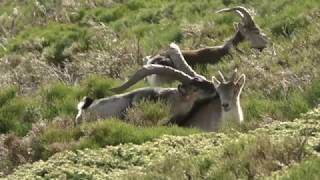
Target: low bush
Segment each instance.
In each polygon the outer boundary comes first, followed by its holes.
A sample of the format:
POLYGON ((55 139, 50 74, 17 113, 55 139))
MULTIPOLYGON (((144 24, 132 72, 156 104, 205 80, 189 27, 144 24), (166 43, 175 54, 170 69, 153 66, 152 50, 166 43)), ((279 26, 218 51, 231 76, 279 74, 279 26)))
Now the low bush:
POLYGON ((131 108, 127 110, 127 114, 126 116, 127 122, 128 122, 136 126, 145 127, 152 126, 156 126, 169 119, 170 113, 170 107, 166 104, 160 100, 156 101, 156 102, 148 100, 142 100, 135 105, 131 108))
POLYGON ((89 40, 90 34, 87 28, 74 25, 53 24, 49 24, 44 28, 32 27, 21 32, 15 38, 8 42, 7 47, 7 53, 12 52, 18 52, 22 53, 27 50, 29 51, 32 50, 43 52, 43 56, 45 60, 56 65, 63 65, 64 61, 71 55, 67 53, 67 48, 70 48, 73 44, 74 48, 76 43, 77 48, 76 51, 81 50, 83 51, 89 49, 89 40))
POLYGON ((293 137, 282 137, 276 140, 269 136, 262 135, 252 138, 244 138, 244 136, 236 141, 226 142, 219 150, 213 149, 207 153, 201 155, 189 157, 180 154, 173 156, 168 155, 164 160, 155 163, 151 166, 147 167, 143 172, 137 173, 133 171, 127 177, 135 177, 132 179, 157 179, 163 177, 175 179, 183 177, 193 179, 256 179, 265 176, 270 176, 272 172, 280 170, 284 167, 288 166, 295 162, 300 162, 305 155, 305 140, 293 137))
POLYGON ((11 100, 15 98, 16 97, 17 89, 18 88, 13 87, 9 87, 9 88, 1 90, 0 93, 0 107, 1 107, 7 103, 11 100))
POLYGON ((29 98, 23 98, 19 97, 12 100, 4 106, 3 105, 0 109, 0 134, 4 133, 13 132, 20 136, 22 136, 26 135, 29 130, 31 129, 32 123, 36 122, 41 116, 38 103, 29 98))
POLYGON ((191 134, 199 133, 201 131, 194 129, 187 129, 174 126, 170 127, 155 127, 139 128, 128 124, 119 120, 111 119, 107 119, 107 120, 84 124, 79 127, 62 129, 58 127, 53 126, 48 128, 44 133, 38 137, 33 144, 34 154, 36 155, 34 160, 42 159, 46 159, 56 153, 67 149, 72 150, 90 148, 90 149, 95 148, 104 147, 108 145, 116 145, 130 143, 137 144, 141 144, 159 137, 165 134, 170 135, 183 136, 191 134))
POLYGON ((320 175, 319 166, 320 168, 320 158, 318 157, 311 157, 313 158, 308 158, 304 161, 299 164, 293 166, 280 175, 276 176, 277 179, 282 180, 300 180, 302 179, 315 180, 319 179, 320 175))

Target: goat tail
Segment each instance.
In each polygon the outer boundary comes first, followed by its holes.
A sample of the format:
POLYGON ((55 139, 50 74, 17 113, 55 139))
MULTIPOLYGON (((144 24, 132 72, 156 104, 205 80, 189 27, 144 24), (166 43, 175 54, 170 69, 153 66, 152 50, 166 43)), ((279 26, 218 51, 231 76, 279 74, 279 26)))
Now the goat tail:
POLYGON ((92 98, 85 96, 81 102, 79 102, 77 107, 79 111, 83 109, 85 109, 89 107, 93 102, 94 100, 92 98))

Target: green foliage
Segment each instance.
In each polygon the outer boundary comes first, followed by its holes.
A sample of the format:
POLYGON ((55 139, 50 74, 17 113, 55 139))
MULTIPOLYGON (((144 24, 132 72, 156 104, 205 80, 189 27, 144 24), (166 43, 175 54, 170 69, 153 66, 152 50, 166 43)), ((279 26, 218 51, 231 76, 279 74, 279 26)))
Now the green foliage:
POLYGON ((276 35, 282 35, 286 37, 289 37, 293 35, 293 33, 302 28, 306 26, 310 23, 304 16, 299 16, 301 17, 288 17, 280 19, 270 28, 272 33, 276 35))
POLYGON ((33 27, 25 30, 19 33, 13 40, 9 41, 7 46, 8 52, 19 52, 21 53, 27 50, 37 50, 43 53, 44 58, 50 63, 56 64, 60 64, 64 62, 70 55, 66 50, 76 43, 77 51, 82 50, 87 50, 89 47, 89 30, 85 27, 81 27, 76 25, 58 24, 50 24, 43 28, 33 27))
POLYGON ((0 91, 0 107, 1 107, 7 103, 12 99, 16 97, 16 95, 17 91, 15 87, 10 87, 12 88, 8 88, 0 91))
MULTIPOLYGON (((166 0, 122 0, 112 1, 97 0, 93 2, 81 0, 73 5, 61 5, 69 1, 42 0, 32 1, 5 0, 0 7, 0 45, 1 71, 10 68, 10 72, 2 73, 3 79, 14 75, 19 81, 10 83, 17 85, 24 82, 23 77, 27 74, 19 73, 20 61, 14 62, 9 58, 2 56, 15 54, 28 59, 40 59, 59 66, 62 73, 66 63, 73 60, 81 65, 74 67, 75 71, 86 68, 86 62, 77 62, 82 60, 78 55, 93 58, 103 56, 110 62, 139 57, 153 54, 165 48, 172 41, 180 43, 181 47, 189 49, 220 44, 234 33, 232 23, 239 22, 240 18, 231 13, 216 14, 215 11, 221 8, 242 5, 251 9, 256 21, 269 38, 270 43, 265 51, 257 55, 249 49, 249 43, 242 43, 240 47, 246 53, 224 58, 222 63, 196 70, 208 77, 220 70, 227 72, 236 67, 249 77, 241 99, 246 121, 239 127, 228 127, 222 136, 231 136, 235 129, 251 134, 251 130, 265 125, 260 120, 275 120, 282 121, 265 131, 271 134, 290 134, 290 138, 273 139, 267 135, 256 138, 246 137, 238 142, 233 142, 218 151, 214 146, 225 143, 220 142, 220 135, 201 135, 202 138, 186 138, 180 142, 178 136, 157 141, 151 149, 146 142, 159 137, 163 134, 184 135, 199 132, 195 130, 187 130, 175 127, 138 128, 112 120, 87 124, 73 128, 52 125, 32 142, 32 155, 34 160, 45 159, 60 151, 103 147, 107 145, 126 144, 115 147, 109 147, 108 151, 75 151, 71 152, 71 162, 79 163, 79 166, 65 167, 71 172, 59 174, 55 164, 52 169, 41 169, 46 162, 41 162, 36 173, 40 176, 52 171, 56 178, 61 179, 64 175, 70 178, 92 177, 114 170, 139 177, 141 170, 150 164, 150 159, 156 157, 158 164, 146 170, 148 178, 152 179, 166 175, 174 179, 194 177, 227 178, 251 178, 252 174, 264 175, 268 176, 270 172, 282 169, 274 162, 291 166, 286 160, 299 161, 294 154, 296 149, 292 146, 297 144, 292 133, 309 127, 304 125, 309 122, 290 122, 320 102, 319 62, 320 50, 319 11, 320 3, 316 0, 295 0, 263 1, 245 0, 202 1, 180 0, 174 2, 166 0), (101 34, 116 33, 109 42, 97 35, 102 26, 111 31, 101 31, 101 34), (101 158, 102 152, 108 157, 103 160, 90 160, 95 157, 101 158), (110 46, 102 46, 96 50, 95 44, 110 43, 110 46), (141 168, 126 171, 128 166, 141 168), (103 167, 104 172, 98 171, 95 167, 103 167), (139 52, 134 51, 138 40, 139 52), (137 147, 129 143, 145 144, 137 147), (19 11, 17 16, 13 14, 15 8, 19 11), (287 130, 292 126, 296 127, 295 131, 287 130), (86 169, 87 177, 80 169, 86 169), (261 154, 268 155, 264 159, 261 154), (282 131, 272 131, 277 128, 282 131), (141 152, 139 148, 147 150, 141 152), (209 149, 206 153, 200 154, 209 149)), ((76 106, 80 99, 86 95, 97 98, 113 95, 110 89, 119 83, 119 81, 96 75, 90 76, 84 73, 84 80, 77 86, 45 81, 45 87, 39 82, 39 90, 26 95, 20 86, 1 89, 0 94, 0 134, 12 132, 20 136, 26 135, 34 123, 44 119, 51 123, 64 118, 71 123, 77 111, 76 106)), ((169 108, 160 103, 141 102, 136 108, 129 110, 129 121, 136 125, 147 126, 155 124, 166 116, 169 108)), ((317 175, 318 160, 313 161, 307 160, 302 165, 288 170, 287 178, 292 179, 317 175), (306 170, 309 166, 313 172, 306 175, 306 170)), ((14 163, 0 160, 3 168, 6 163, 11 167, 14 163)), ((222 139, 226 143, 239 137, 222 139)), ((143 82, 133 88, 147 86, 143 82)), ((64 152, 53 157, 62 157, 64 152)), ((318 115, 310 119, 319 119, 318 115)), ((132 66, 141 66, 137 63, 132 66)))
MULTIPOLYGON (((264 115, 268 114, 272 117, 276 119, 283 120, 292 120, 300 115, 299 114, 307 112, 307 110, 316 105, 320 102, 320 90, 319 92, 320 81, 316 80, 310 84, 311 85, 302 91, 298 90, 294 90, 289 92, 286 96, 277 96, 275 95, 271 97, 265 97, 258 94, 253 94, 249 96, 243 98, 243 107, 245 116, 247 121, 255 121, 260 118, 264 115)), ((273 93, 276 94, 276 92, 273 93)))
POLYGON ((128 9, 124 6, 118 6, 114 7, 108 11, 104 8, 99 9, 99 8, 94 11, 94 15, 97 19, 98 20, 107 23, 111 23, 109 22, 115 21, 119 19, 125 15, 123 14, 127 14, 128 9))
POLYGON ((53 84, 43 89, 41 93, 42 98, 42 107, 43 113, 45 117, 51 119, 59 115, 70 115, 74 116, 77 112, 76 105, 78 103, 78 99, 80 99, 80 97, 81 91, 80 91, 75 87, 71 87, 61 83, 56 83, 58 84, 53 84))
POLYGON ((269 137, 257 136, 256 138, 242 141, 236 143, 232 143, 225 146, 221 157, 219 166, 215 166, 216 162, 212 162, 213 168, 209 170, 211 171, 208 176, 211 178, 222 179, 235 179, 239 178, 250 179, 254 179, 258 177, 262 174, 266 175, 270 175, 270 171, 271 172, 279 170, 284 166, 288 166, 293 162, 298 162, 302 159, 305 152, 303 144, 303 140, 295 137, 286 137, 278 141, 271 140, 269 137))
POLYGON ((313 158, 308 158, 308 159, 302 162, 298 165, 296 165, 288 169, 285 173, 285 174, 279 176, 277 179, 284 180, 298 180, 302 179, 315 180, 319 179, 320 175, 319 169, 320 165, 320 161, 319 157, 311 157, 313 158))
POLYGON ((117 83, 117 81, 113 79, 99 76, 91 75, 83 84, 85 88, 84 89, 84 94, 87 95, 88 95, 93 98, 101 98, 112 95, 114 93, 109 90, 114 87, 117 83))
POLYGON ((40 117, 40 113, 39 111, 37 102, 32 101, 32 99, 24 98, 15 98, 0 108, 0 133, 7 133, 12 131, 16 133, 17 135, 22 136, 24 135, 31 129, 32 123, 36 122, 40 117))
POLYGON ((100 98, 114 94, 110 91, 110 87, 114 87, 117 81, 96 76, 91 76, 91 77, 83 81, 83 88, 76 86, 71 86, 61 83, 52 83, 39 91, 35 97, 31 98, 16 96, 17 90, 15 87, 5 89, 0 92, 0 133, 16 132, 20 136, 25 135, 31 128, 32 124, 42 118, 50 120, 59 117, 74 118, 77 112, 77 103, 85 96, 89 96, 93 98, 100 98))
POLYGON ((62 129, 59 127, 50 127, 37 139, 33 145, 33 147, 35 150, 34 155, 35 153, 34 159, 46 159, 51 156, 58 151, 56 146, 52 146, 55 145, 63 144, 67 147, 62 147, 61 151, 68 149, 79 149, 104 147, 107 145, 116 145, 130 143, 137 144, 141 144, 159 137, 165 134, 171 135, 182 136, 198 133, 200 131, 193 129, 188 129, 180 128, 175 126, 169 127, 158 127, 142 128, 138 128, 132 125, 127 124, 118 120, 109 119, 107 120, 85 124, 80 127, 70 128, 66 129, 62 129))
POLYGON ((163 161, 145 169, 145 176, 139 176, 134 179, 157 179, 160 177, 164 177, 175 179, 182 176, 187 172, 187 176, 193 179, 197 179, 201 177, 204 179, 255 179, 264 175, 268 176, 272 172, 280 169, 284 166, 288 165, 293 162, 300 161, 301 156, 304 152, 304 150, 299 148, 303 147, 300 140, 293 138, 284 137, 276 141, 268 136, 258 136, 254 138, 241 138, 237 141, 230 140, 232 142, 224 144, 218 151, 210 151, 206 154, 190 158, 190 157, 169 157, 163 161))
MULTIPOLYGON (((41 161, 21 167, 7 178, 12 179, 20 179, 20 177, 26 177, 33 179, 37 177, 45 178, 62 177, 66 175, 74 177, 81 173, 85 177, 89 176, 95 179, 160 179, 164 177, 172 179, 188 178, 193 179, 256 179, 272 177, 273 172, 277 172, 282 175, 299 179, 307 172, 314 172, 305 177, 317 177, 318 162, 307 164, 308 160, 299 167, 292 166, 312 154, 316 152, 309 148, 319 143, 319 131, 313 131, 313 135, 308 137, 301 136, 300 132, 320 125, 316 117, 320 117, 320 109, 318 108, 291 122, 277 122, 268 124, 263 127, 247 133, 231 132, 227 134, 211 133, 195 134, 189 129, 178 128, 168 133, 184 135, 191 133, 192 135, 179 137, 175 136, 163 136, 150 142, 144 142, 139 134, 154 134, 165 129, 171 130, 167 127, 162 128, 134 128, 130 125, 112 120, 81 125, 80 130, 85 134, 77 133, 85 139, 91 137, 91 141, 85 143, 91 147, 99 147, 109 143, 116 146, 109 146, 97 149, 86 149, 74 151, 66 151, 54 155, 46 161, 41 161)), ((59 132, 67 137, 56 138, 51 136, 45 136, 57 140, 68 141, 71 133, 59 132)))
POLYGON ((170 107, 166 104, 160 100, 156 101, 156 102, 149 100, 141 100, 143 101, 139 102, 133 107, 127 110, 127 121, 132 124, 138 126, 146 127, 149 126, 155 126, 160 124, 165 120, 169 119, 170 111, 170 107))

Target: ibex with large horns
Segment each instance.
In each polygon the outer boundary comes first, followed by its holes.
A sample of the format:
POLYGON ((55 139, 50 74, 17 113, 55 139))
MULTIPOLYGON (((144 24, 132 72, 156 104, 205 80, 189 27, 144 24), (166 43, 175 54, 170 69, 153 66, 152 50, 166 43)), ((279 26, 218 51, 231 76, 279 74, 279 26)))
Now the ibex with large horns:
POLYGON ((146 65, 135 73, 128 82, 119 87, 112 89, 113 91, 118 92, 122 91, 149 75, 156 74, 161 75, 165 74, 174 77, 172 78, 179 81, 183 84, 178 86, 178 88, 143 88, 130 92, 96 100, 86 97, 78 105, 78 113, 75 120, 75 125, 79 124, 83 121, 93 121, 99 119, 103 119, 111 117, 120 117, 124 115, 127 109, 143 99, 161 99, 172 107, 172 111, 173 116, 185 114, 192 108, 195 101, 213 96, 215 95, 215 87, 212 83, 199 77, 192 77, 185 73, 167 66, 157 65, 146 65))
MULTIPOLYGON (((221 9, 216 13, 227 12, 236 12, 237 16, 238 14, 242 20, 242 22, 238 23, 236 27, 236 32, 234 36, 227 40, 224 44, 220 46, 208 47, 195 50, 188 50, 182 51, 182 54, 187 63, 192 66, 199 64, 213 64, 217 63, 225 56, 231 53, 232 46, 239 51, 237 47, 239 43, 240 43, 246 40, 251 43, 251 47, 257 49, 261 51, 266 47, 267 43, 267 38, 265 34, 261 32, 259 27, 254 21, 252 17, 246 8, 239 6, 238 7, 221 9)), ((149 56, 145 58, 146 64, 159 64, 169 66, 181 70, 182 67, 176 65, 172 60, 168 52, 151 57, 149 56)), ((172 82, 171 76, 164 76, 154 75, 147 78, 148 83, 152 85, 159 85, 163 83, 167 83, 172 82)))
MULTIPOLYGON (((222 122, 233 120, 232 121, 243 122, 243 115, 242 110, 240 104, 240 95, 245 82, 245 75, 243 74, 236 80, 236 70, 233 74, 229 81, 225 79, 221 72, 219 72, 220 77, 220 81, 213 77, 211 81, 206 80, 206 78, 196 73, 186 62, 179 48, 176 44, 172 43, 170 46, 170 56, 173 60, 174 63, 181 66, 185 73, 196 78, 201 84, 197 85, 198 88, 206 84, 210 85, 212 83, 217 91, 209 95, 208 94, 203 98, 198 98, 192 101, 192 108, 187 108, 183 113, 179 113, 173 114, 172 118, 167 122, 170 124, 176 124, 180 126, 189 127, 196 127, 205 131, 217 131, 219 128, 222 122)), ((141 75, 137 75, 137 74, 132 78, 119 88, 115 89, 122 91, 128 88, 144 78, 147 74, 141 75)), ((182 105, 177 104, 177 108, 182 105)))

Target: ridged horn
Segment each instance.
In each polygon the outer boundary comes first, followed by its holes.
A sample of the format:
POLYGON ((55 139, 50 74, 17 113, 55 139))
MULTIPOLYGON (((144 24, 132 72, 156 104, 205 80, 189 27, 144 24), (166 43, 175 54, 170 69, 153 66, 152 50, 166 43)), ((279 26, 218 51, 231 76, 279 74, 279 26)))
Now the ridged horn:
POLYGON ((170 76, 174 79, 175 79, 185 84, 192 82, 192 81, 194 78, 181 71, 175 69, 168 66, 159 65, 153 64, 149 64, 151 65, 145 65, 140 69, 126 82, 122 85, 118 87, 111 89, 114 92, 121 92, 127 89, 141 80, 150 75, 155 74, 161 75, 170 76))
POLYGON ((216 13, 227 12, 236 12, 241 18, 246 26, 255 26, 255 25, 254 21, 252 17, 247 9, 241 6, 236 6, 238 7, 229 8, 225 8, 217 11, 216 13))

